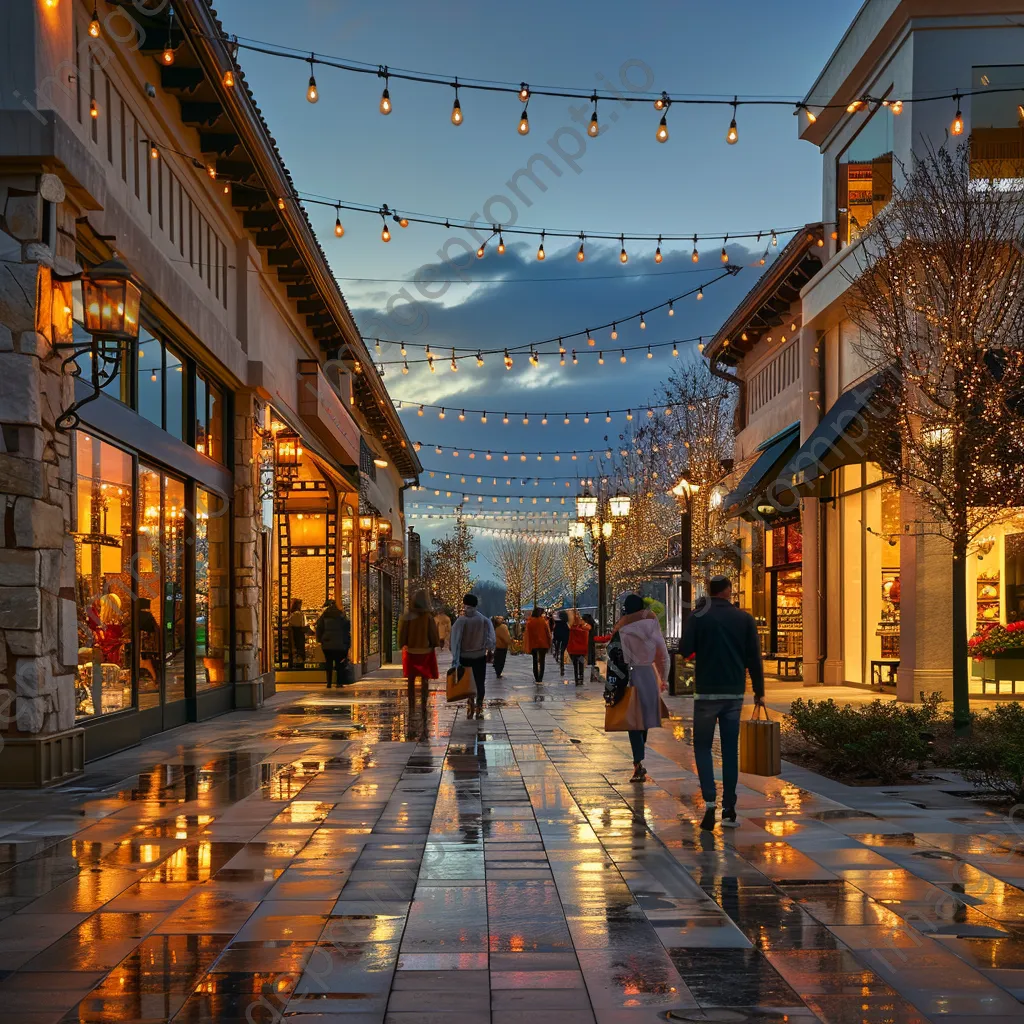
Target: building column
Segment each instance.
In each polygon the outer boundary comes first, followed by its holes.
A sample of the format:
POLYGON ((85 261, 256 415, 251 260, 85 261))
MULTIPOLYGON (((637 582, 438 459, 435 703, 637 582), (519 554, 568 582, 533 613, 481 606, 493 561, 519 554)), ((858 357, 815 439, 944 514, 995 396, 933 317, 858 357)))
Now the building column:
POLYGON ((78 649, 72 504, 74 483, 71 434, 57 430, 54 422, 72 402, 72 378, 60 372, 64 354, 54 349, 54 342, 70 340, 71 285, 56 280, 51 271, 56 256, 74 262, 75 212, 68 208, 63 185, 54 175, 0 175, 0 255, 5 261, 0 278, 0 501, 4 523, 0 547, 0 786, 30 787, 59 783, 84 769, 84 730, 75 727, 75 671, 78 649))
POLYGON ((239 390, 235 395, 234 440, 234 464, 235 482, 233 506, 235 625, 235 707, 258 707, 273 690, 273 671, 261 672, 261 645, 263 637, 263 590, 270 586, 269 566, 262 564, 262 504, 260 496, 260 453, 263 441, 256 429, 257 421, 262 422, 262 404, 252 391, 239 390))
POLYGON ((824 682, 828 685, 843 685, 845 681, 845 665, 842 647, 842 589, 841 566, 841 539, 839 510, 830 503, 826 503, 825 510, 824 570, 826 583, 822 589, 827 619, 826 624, 826 647, 824 665, 824 682))
POLYGON ((947 701, 952 699, 952 555, 950 543, 938 535, 921 533, 922 515, 920 500, 911 492, 903 490, 901 494, 901 520, 904 526, 900 547, 900 664, 898 672, 897 696, 900 701, 917 702, 924 696, 939 691, 947 701))
MULTIPOLYGON (((820 619, 822 599, 819 559, 821 548, 819 532, 819 501, 810 497, 802 501, 801 526, 803 542, 802 565, 803 674, 804 686, 820 685, 823 680, 822 652, 820 648, 820 619)), ((821 416, 819 338, 816 329, 804 326, 800 332, 801 429, 800 434, 801 443, 807 439, 820 422, 821 416)))

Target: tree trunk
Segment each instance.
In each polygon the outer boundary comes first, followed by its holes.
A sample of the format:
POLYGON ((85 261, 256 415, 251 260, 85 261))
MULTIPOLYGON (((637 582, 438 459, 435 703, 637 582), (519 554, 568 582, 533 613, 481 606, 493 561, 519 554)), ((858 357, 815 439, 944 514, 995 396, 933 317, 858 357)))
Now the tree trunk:
POLYGON ((966 534, 960 535, 959 531, 953 542, 952 587, 952 688, 954 733, 960 737, 970 733, 970 706, 969 683, 967 605, 967 541, 966 534))

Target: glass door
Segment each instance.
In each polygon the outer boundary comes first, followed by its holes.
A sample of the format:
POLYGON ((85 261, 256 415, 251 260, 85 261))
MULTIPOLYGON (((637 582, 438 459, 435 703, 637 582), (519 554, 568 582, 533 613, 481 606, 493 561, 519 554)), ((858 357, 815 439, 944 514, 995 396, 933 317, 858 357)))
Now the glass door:
POLYGON ((140 464, 138 491, 138 546, 136 575, 139 610, 137 619, 139 660, 139 711, 162 709, 159 714, 154 713, 144 732, 157 731, 181 724, 186 720, 185 694, 187 623, 185 602, 186 592, 185 560, 188 519, 186 513, 185 482, 146 464, 140 464))

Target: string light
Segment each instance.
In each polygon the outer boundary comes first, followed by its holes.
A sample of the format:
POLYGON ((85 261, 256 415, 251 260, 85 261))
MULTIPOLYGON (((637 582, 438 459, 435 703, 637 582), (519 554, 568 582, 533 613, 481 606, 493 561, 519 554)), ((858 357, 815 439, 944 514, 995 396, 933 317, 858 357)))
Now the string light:
POLYGON ((678 350, 677 345, 673 344, 672 352, 672 356, 674 357, 678 357, 678 350))
POLYGON ((696 295, 696 299, 699 301, 703 299, 703 293, 702 289, 699 289, 696 295))
POLYGON ((537 253, 537 260, 542 262, 545 258, 544 241, 544 230, 541 233, 541 238, 537 253))
POLYGON ((663 114, 660 120, 656 133, 656 138, 659 143, 665 143, 669 138, 669 132, 667 126, 667 116, 663 114))
POLYGON ((306 98, 309 103, 314 104, 318 103, 319 95, 313 71, 314 59, 311 54, 310 63, 310 70, 311 72, 306 93, 306 98))
POLYGON ((479 246, 476 252, 477 258, 483 258, 485 254, 486 241, 479 246))
POLYGON ((509 423, 509 418, 507 412, 503 414, 503 424, 506 425, 509 423))
POLYGON ((624 349, 620 351, 620 362, 624 365, 627 361, 624 349))
POLYGON ((620 253, 619 258, 621 263, 624 264, 628 262, 628 255, 625 249, 624 244, 624 236, 620 234, 620 253))
POLYGON ((890 108, 891 113, 898 116, 902 113, 903 107, 903 99, 899 99, 891 103, 890 108))
POLYGON ((101 27, 98 16, 98 8, 94 5, 93 13, 88 28, 88 33, 91 38, 99 38, 101 34, 101 27))
POLYGON ((98 107, 95 99, 91 99, 89 111, 90 111, 90 117, 94 120, 98 119, 99 115, 98 107))
POLYGON ((482 425, 487 423, 487 415, 485 410, 481 415, 480 421, 482 425))
POLYGON ((439 414, 438 418, 442 420, 444 420, 446 414, 445 409, 446 408, 442 407, 439 412, 439 414))
POLYGON ((726 250, 726 246, 728 241, 728 235, 723 240, 723 245, 721 251, 721 262, 726 265, 729 261, 729 257, 726 250))
POLYGON ((653 354, 650 346, 648 346, 647 351, 647 356, 648 360, 653 358, 653 354))
POLYGON ((482 352, 478 350, 476 357, 476 362, 478 367, 484 366, 484 360, 482 354, 482 352))
POLYGON ((734 96, 733 107, 733 115, 726 137, 727 144, 734 145, 738 140, 738 132, 736 119, 737 101, 734 96))
POLYGON ((345 231, 340 219, 340 208, 338 208, 336 216, 336 222, 334 228, 334 233, 336 237, 340 238, 344 236, 345 231))
POLYGON ((595 90, 592 99, 594 105, 592 115, 587 130, 590 137, 594 138, 598 136, 600 130, 599 126, 597 110, 598 98, 595 90))
POLYGON ((453 347, 450 363, 450 367, 452 372, 458 372, 458 367, 454 349, 453 347))
POLYGON ((846 108, 846 112, 852 114, 857 112, 865 106, 864 100, 860 99, 856 99, 848 104, 846 108))
POLYGON ((505 244, 501 232, 499 232, 499 243, 497 247, 497 251, 499 255, 503 255, 505 251, 505 244))
POLYGON ((581 233, 581 240, 576 257, 578 262, 582 262, 585 260, 584 243, 584 237, 581 233))
POLYGON ((386 66, 377 73, 384 78, 384 86, 379 105, 379 112, 383 115, 389 115, 392 111, 393 107, 389 92, 389 77, 386 66))
POLYGON ((524 106, 519 124, 518 125, 518 133, 524 136, 529 133, 528 109, 524 106))
POLYGON ((958 92, 954 98, 956 106, 956 112, 950 127, 950 133, 954 136, 958 136, 962 134, 964 130, 964 123, 962 114, 960 108, 960 96, 958 92))
POLYGON ((599 366, 604 364, 603 352, 599 351, 598 356, 598 362, 599 366))
POLYGON ((671 317, 674 316, 674 312, 673 300, 670 300, 668 306, 667 315, 671 317))
POLYGON ((642 311, 640 315, 639 327, 642 331, 646 329, 646 324, 643 313, 642 311))
POLYGON ((232 69, 228 68, 224 73, 222 80, 223 85, 228 88, 233 88, 235 85, 235 78, 232 69))
POLYGON ((693 249, 691 255, 691 262, 695 264, 699 261, 699 253, 697 247, 697 243, 698 239, 696 233, 693 238, 693 249))
POLYGON ((513 360, 509 353, 507 347, 504 351, 504 363, 506 370, 510 370, 513 366, 513 360))
POLYGON ((463 117, 458 92, 458 83, 457 78, 454 85, 455 95, 451 116, 451 123, 456 126, 462 125, 463 117))
POLYGON ((658 264, 662 263, 663 259, 661 250, 661 246, 662 236, 658 235, 658 242, 654 258, 655 263, 658 264))
POLYGON ((578 364, 578 359, 575 348, 572 351, 572 362, 574 366, 578 364))
POLYGON ((530 98, 530 91, 527 83, 521 81, 518 94, 520 101, 524 103, 524 104, 528 102, 530 98))
POLYGON ((385 214, 381 213, 383 224, 381 235, 381 242, 387 243, 391 241, 391 236, 385 214))
MULTIPOLYGON (((617 327, 616 323, 613 322, 611 330, 610 335, 611 340, 617 340, 618 336, 617 327)), ((592 340, 588 339, 588 343, 592 345, 595 343, 592 340)))
POLYGON ((670 102, 670 100, 666 92, 663 91, 660 97, 655 99, 653 105, 656 111, 660 111, 667 108, 670 102))
POLYGON ((409 368, 407 360, 403 365, 402 370, 402 374, 406 376, 409 372, 409 368))
POLYGON ((801 109, 804 111, 806 117, 809 124, 813 124, 817 121, 817 116, 806 105, 802 105, 801 109))

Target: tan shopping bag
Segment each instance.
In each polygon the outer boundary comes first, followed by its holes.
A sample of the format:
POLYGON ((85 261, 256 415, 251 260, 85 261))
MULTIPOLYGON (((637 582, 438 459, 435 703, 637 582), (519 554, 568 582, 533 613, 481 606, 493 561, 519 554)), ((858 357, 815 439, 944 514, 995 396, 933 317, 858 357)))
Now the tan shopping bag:
POLYGON ((461 667, 461 671, 453 667, 448 670, 446 677, 446 698, 449 703, 476 696, 476 687, 471 669, 467 667, 461 667))
POLYGON ((778 776, 781 772, 781 723, 769 719, 767 708, 762 705, 755 705, 753 716, 749 719, 741 721, 739 741, 739 771, 760 776, 778 776), (762 710, 765 717, 759 717, 762 710))
POLYGON ((622 698, 616 703, 612 705, 606 705, 605 724, 605 731, 620 731, 643 730, 643 712, 639 696, 634 686, 628 685, 622 698))

